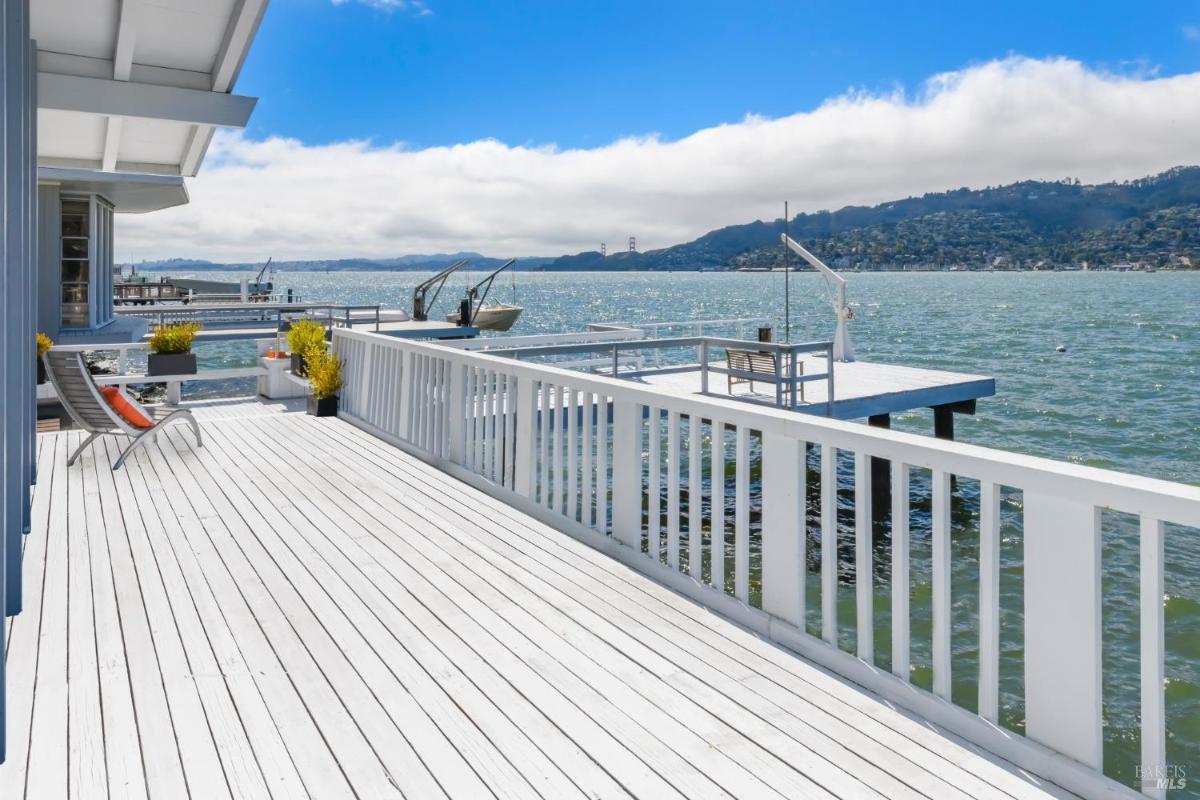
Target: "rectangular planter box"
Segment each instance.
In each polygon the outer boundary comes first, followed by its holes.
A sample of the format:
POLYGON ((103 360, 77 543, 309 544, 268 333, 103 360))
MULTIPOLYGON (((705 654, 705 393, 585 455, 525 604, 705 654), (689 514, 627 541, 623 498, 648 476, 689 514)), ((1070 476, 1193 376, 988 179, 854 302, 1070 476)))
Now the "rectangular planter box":
POLYGON ((338 405, 338 396, 318 399, 310 394, 307 399, 307 413, 316 417, 336 416, 338 405))
POLYGON ((197 362, 195 353, 180 353, 160 354, 152 353, 148 355, 147 370, 147 376, 164 375, 172 375, 195 374, 197 370, 197 362))
POLYGON ((47 379, 46 369, 44 360, 39 358, 36 363, 37 369, 37 384, 40 385, 46 383, 47 379))

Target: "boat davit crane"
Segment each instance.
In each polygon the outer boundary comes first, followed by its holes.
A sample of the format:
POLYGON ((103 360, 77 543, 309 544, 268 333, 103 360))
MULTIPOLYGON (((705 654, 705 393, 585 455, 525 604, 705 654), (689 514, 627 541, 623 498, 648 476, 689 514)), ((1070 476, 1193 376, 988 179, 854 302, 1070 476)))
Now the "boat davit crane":
POLYGON ((846 299, 846 280, 805 248, 785 234, 781 234, 781 239, 786 246, 805 260, 821 275, 837 318, 833 347, 833 359, 839 362, 849 362, 857 360, 849 334, 847 323, 853 317, 853 313, 846 299))
POLYGON ((418 284, 413 290, 412 319, 418 321, 428 321, 428 312, 436 300, 448 277, 469 263, 469 259, 462 259, 452 264, 427 280, 418 284), (432 287, 434 289, 432 298, 427 301, 427 294, 432 287))

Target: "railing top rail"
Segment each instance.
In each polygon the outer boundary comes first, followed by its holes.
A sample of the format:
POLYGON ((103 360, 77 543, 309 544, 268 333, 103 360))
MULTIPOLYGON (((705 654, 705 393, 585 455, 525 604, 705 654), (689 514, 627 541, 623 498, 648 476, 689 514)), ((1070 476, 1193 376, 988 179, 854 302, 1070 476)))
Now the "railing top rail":
POLYGON ((247 303, 219 304, 192 303, 181 305, 138 306, 115 308, 114 313, 130 316, 155 316, 166 313, 175 314, 185 314, 209 311, 250 311, 254 312, 271 311, 297 312, 313 310, 362 311, 377 311, 381 309, 381 304, 302 303, 268 303, 251 302, 247 303))
POLYGON ((487 366, 518 377, 569 384, 574 388, 705 418, 716 418, 763 432, 867 454, 921 468, 934 469, 965 477, 992 481, 1002 486, 1066 497, 1099 507, 1140 514, 1161 521, 1200 528, 1200 487, 903 432, 869 427, 861 424, 822 417, 710 395, 682 395, 660 387, 506 358, 487 352, 464 351, 434 343, 392 338, 381 334, 335 328, 334 340, 354 340, 389 348, 417 351, 458 363, 487 366))
POLYGON ((603 342, 587 342, 567 344, 513 348, 496 348, 486 351, 494 355, 549 355, 588 352, 608 352, 626 350, 640 350, 696 347, 702 344, 724 348, 743 349, 784 353, 824 352, 832 348, 832 342, 815 342, 781 343, 708 336, 685 336, 668 338, 623 340, 603 342))
POLYGON ((763 322, 774 322, 770 317, 761 316, 755 317, 667 321, 658 321, 642 323, 628 322, 599 322, 589 323, 588 327, 648 329, 674 327, 693 327, 697 325, 721 325, 744 324, 763 322))

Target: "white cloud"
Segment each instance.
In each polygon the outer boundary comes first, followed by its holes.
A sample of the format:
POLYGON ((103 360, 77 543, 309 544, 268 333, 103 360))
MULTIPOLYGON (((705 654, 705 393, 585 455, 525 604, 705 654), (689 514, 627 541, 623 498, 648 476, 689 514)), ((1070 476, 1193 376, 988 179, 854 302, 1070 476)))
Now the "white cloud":
POLYGON ((421 149, 356 141, 314 147, 283 137, 256 141, 233 133, 216 137, 205 170, 189 183, 190 206, 119 219, 119 257, 187 256, 231 260, 376 256, 473 249, 496 255, 555 254, 593 248, 635 234, 642 250, 677 243, 727 224, 778 217, 784 198, 798 211, 874 203, 914 194, 964 186, 980 187, 1029 178, 1077 177, 1086 182, 1131 178, 1200 160, 1200 73, 1165 78, 1096 72, 1074 61, 1013 58, 931 77, 917 94, 852 92, 828 101, 815 110, 776 119, 754 118, 706 129, 674 142, 651 136, 623 139, 595 149, 512 146, 492 140, 421 149))

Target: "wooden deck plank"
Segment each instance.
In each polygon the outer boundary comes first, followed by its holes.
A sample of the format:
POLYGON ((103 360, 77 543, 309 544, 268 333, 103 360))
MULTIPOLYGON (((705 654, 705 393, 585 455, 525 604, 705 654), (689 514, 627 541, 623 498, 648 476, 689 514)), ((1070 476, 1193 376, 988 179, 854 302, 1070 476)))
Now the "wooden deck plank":
MULTIPOLYGON (((78 463, 85 485, 83 510, 88 523, 88 568, 91 585, 99 691, 102 705, 102 724, 105 759, 110 796, 135 798, 147 796, 146 776, 132 691, 130 670, 126 657, 127 644, 117 605, 117 592, 109 552, 110 525, 113 534, 124 533, 121 518, 112 514, 112 496, 107 505, 102 502, 95 458, 90 454, 78 463)), ((122 593, 128 597, 138 592, 135 584, 122 584, 122 593)), ((111 472, 106 464, 101 468, 111 472)))
MULTIPOLYGON (((252 579, 239 581, 225 568, 201 529, 194 513, 176 486, 167 486, 173 501, 167 506, 187 522, 187 530, 178 524, 173 536, 180 567, 187 580, 194 605, 189 611, 208 636, 216 638, 216 653, 209 642, 197 642, 204 679, 197 684, 212 695, 214 708, 222 715, 213 731, 224 731, 227 736, 240 736, 229 724, 238 717, 231 691, 237 692, 245 705, 254 702, 248 686, 240 679, 249 673, 236 642, 257 643, 251 626, 260 627, 278 661, 259 663, 258 669, 286 673, 303 692, 308 709, 317 709, 326 721, 329 741, 334 742, 341 768, 359 781, 365 794, 383 797, 398 795, 372 748, 306 648, 279 610, 269 613, 274 601, 260 582, 252 579), (232 688, 223 682, 231 674, 235 678, 232 688), (226 627, 231 622, 238 628, 226 627)), ((223 765, 233 757, 236 764, 253 755, 249 745, 232 754, 217 738, 223 765)), ((150 467, 158 461, 157 446, 132 460, 150 467)), ((257 736, 270 736, 270 730, 256 731, 257 736)))
POLYGON ((22 613, 6 620, 6 673, 8 697, 8 747, 18 755, 0 770, 0 798, 24 798, 29 746, 37 681, 49 547, 56 526, 61 530, 65 523, 65 504, 55 504, 55 515, 51 516, 51 499, 54 489, 56 456, 64 459, 65 437, 38 437, 38 481, 33 490, 31 513, 31 532, 26 538, 23 554, 24 590, 27 606, 22 613))
MULTIPOLYGON (((297 529, 304 530, 312 528, 313 521, 323 521, 325 525, 337 528, 338 524, 331 521, 319 507, 307 503, 307 493, 300 491, 294 494, 300 506, 297 512, 279 509, 297 529)), ((419 606, 410 606, 403 595, 412 590, 413 584, 405 580, 401 585, 384 585, 392 599, 399 604, 404 613, 417 614, 420 631, 436 627, 431 619, 420 614, 419 606)), ((455 648, 455 662, 465 668, 472 667, 474 661, 484 664, 493 663, 499 655, 498 651, 482 652, 478 649, 478 644, 467 639, 470 649, 455 648)), ((564 706, 545 696, 545 689, 518 679, 516 689, 527 697, 537 697, 539 705, 548 702, 572 718, 565 722, 556 716, 556 722, 568 727, 579 718, 564 706)), ((351 557, 363 567, 368 576, 378 579, 377 561, 360 550, 351 557)), ((579 738, 589 747, 598 747, 607 743, 596 738, 595 733, 602 733, 603 728, 588 730, 590 735, 579 738)), ((419 605, 426 606, 430 603, 425 594, 419 594, 419 605)), ((493 678, 487 685, 487 691, 497 691, 493 678)), ((637 770, 625 779, 634 780, 636 787, 637 770)), ((648 790, 660 791, 663 787, 647 786, 648 790)), ((623 764, 618 771, 629 771, 629 766, 623 764)), ((449 635, 462 634, 456 626, 455 632, 449 635)), ((294 475, 292 480, 301 481, 300 477, 294 475)), ((462 616, 462 612, 455 612, 455 616, 462 616)), ((523 674, 517 678, 527 678, 523 674)))
MULTIPOLYGON (((711 626, 708 612, 658 584, 645 580, 621 564, 596 555, 595 551, 456 481, 439 485, 439 496, 458 500, 451 511, 486 522, 488 532, 498 535, 508 530, 540 545, 532 550, 553 557, 543 562, 543 573, 561 570, 560 559, 576 567, 574 574, 615 589, 631 601, 630 617, 645 621, 662 618, 684 633, 689 650, 733 664, 729 674, 740 681, 752 681, 773 691, 771 697, 783 708, 792 708, 803 696, 832 705, 828 713, 851 720, 872 736, 920 764, 937 754, 927 768, 986 795, 996 783, 1015 796, 1041 797, 1044 791, 1056 791, 1056 787, 1030 787, 1028 778, 1016 775, 1013 766, 998 766, 990 756, 980 754, 974 746, 948 734, 930 737, 928 723, 914 721, 857 689, 831 691, 845 682, 776 647, 764 645, 757 637, 734 626, 711 626)), ((384 473, 399 477, 406 475, 417 487, 426 484, 438 471, 355 428, 339 428, 334 435, 348 440, 347 446, 374 467, 365 474, 384 473)), ((605 608, 615 600, 605 596, 605 608)))
MULTIPOLYGON (((453 662, 424 649, 425 657, 438 662, 429 669, 410 653, 419 630, 409 624, 400 635, 388 623, 394 618, 388 612, 388 597, 360 572, 354 573, 355 559, 346 559, 340 570, 328 555, 341 553, 332 542, 342 531, 332 531, 309 538, 287 520, 275 522, 246 503, 252 493, 265 489, 274 490, 276 475, 269 471, 233 473, 238 466, 227 462, 219 468, 226 476, 236 474, 244 480, 228 481, 218 489, 231 505, 240 507, 246 533, 259 538, 263 546, 277 555, 287 548, 296 566, 311 573, 312 590, 329 592, 334 604, 349 616, 364 637, 430 715, 434 722, 470 753, 471 763, 479 765, 491 789, 505 794, 507 787, 515 786, 514 796, 525 796, 535 788, 543 797, 569 797, 583 794, 549 758, 537 751, 526 737, 510 737, 511 727, 484 694, 460 675, 451 680, 448 674, 458 671, 453 662), (502 751, 513 763, 496 759, 502 751), (253 483, 254 492, 248 492, 245 487, 253 483)), ((239 464, 248 471, 259 465, 239 454, 239 464)), ((220 440, 201 457, 202 461, 222 446, 220 440)))
MULTIPOLYGON (((249 569, 261 581, 314 652, 339 653, 345 662, 330 659, 322 665, 329 674, 356 674, 363 686, 348 681, 349 692, 370 693, 379 709, 354 714, 365 728, 368 713, 379 717, 372 738, 381 757, 391 765, 393 780, 429 797, 431 792, 461 797, 477 797, 489 794, 488 788, 440 730, 430 722, 413 699, 409 690, 388 671, 388 666, 371 647, 370 641, 356 630, 340 608, 287 549, 286 544, 270 548, 257 538, 266 526, 260 516, 253 526, 239 515, 248 512, 278 488, 274 481, 264 487, 268 491, 238 508, 228 502, 217 508, 212 505, 219 492, 215 484, 206 479, 198 481, 203 490, 191 495, 197 514, 218 528, 225 561, 242 578, 250 579, 249 569), (233 566, 235 549, 245 555, 245 565, 233 566), (427 771, 433 780, 422 782, 415 774, 427 771), (395 732, 385 730, 390 723, 395 732)), ((216 447, 211 445, 202 453, 181 461, 189 467, 201 457, 211 456, 216 447)), ((201 477, 196 470, 191 472, 193 480, 201 477)), ((225 464, 220 470, 228 475, 225 464)), ((343 702, 350 702, 344 693, 343 702)))
MULTIPOLYGON (((794 774, 784 759, 774 760, 759 748, 757 741, 726 722, 723 717, 706 714, 700 702, 707 699, 717 702, 715 693, 706 699, 704 691, 685 692, 660 677, 677 671, 659 669, 659 674, 589 633, 588 625, 576 624, 554 603, 546 601, 484 562, 447 547, 456 534, 446 523, 447 516, 419 503, 430 499, 415 494, 405 503, 394 503, 385 509, 376 499, 384 490, 369 478, 362 483, 372 490, 363 493, 355 481, 328 480, 327 485, 340 487, 345 493, 340 501, 330 497, 347 514, 384 541, 403 525, 413 534, 402 538, 422 556, 472 593, 487 608, 526 634, 540 627, 560 640, 538 638, 541 647, 608 696, 627 698, 623 706, 643 709, 642 722, 666 741, 675 740, 676 747, 691 734, 699 747, 712 749, 706 768, 714 780, 728 788, 754 784, 763 777, 755 792, 764 796, 772 791, 772 784, 786 795, 798 792, 817 797, 823 790, 801 774, 794 774)), ((807 765, 812 773, 821 774, 823 766, 805 758, 811 754, 791 750, 786 756, 807 765)), ((854 780, 836 768, 829 768, 824 778, 852 784, 854 780)), ((858 784, 859 792, 871 793, 868 787, 858 784)), ((770 734, 760 729, 756 733, 767 738, 770 734)))
POLYGON ((221 402, 195 405, 208 445, 196 450, 186 429, 173 430, 114 474, 117 441, 104 442, 68 471, 65 457, 79 432, 44 433, 39 439, 40 482, 34 493, 34 529, 25 545, 26 612, 9 622, 10 762, 0 768, 0 797, 109 797, 615 797, 842 796, 1026 798, 1067 795, 725 620, 604 555, 343 422, 287 413, 299 404, 221 402))

